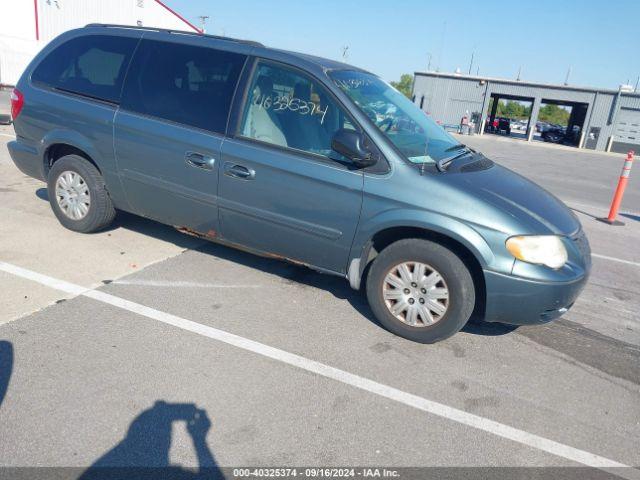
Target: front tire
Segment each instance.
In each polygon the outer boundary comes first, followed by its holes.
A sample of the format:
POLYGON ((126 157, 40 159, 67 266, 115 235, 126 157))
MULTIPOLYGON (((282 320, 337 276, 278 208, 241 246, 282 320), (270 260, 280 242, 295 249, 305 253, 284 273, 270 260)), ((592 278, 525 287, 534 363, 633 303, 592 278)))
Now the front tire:
POLYGON ((421 343, 434 343, 445 339, 455 334, 466 324, 472 313, 475 305, 475 290, 473 280, 469 271, 460 258, 450 250, 439 244, 421 239, 406 239, 395 242, 383 250, 374 260, 369 271, 366 289, 368 302, 380 324, 389 331, 404 338, 421 343))
POLYGON ((84 158, 78 155, 67 155, 57 160, 53 165, 49 173, 47 185, 49 199, 53 212, 64 227, 77 232, 88 233, 99 231, 112 223, 116 213, 108 193, 103 179, 100 173, 94 165, 84 158))

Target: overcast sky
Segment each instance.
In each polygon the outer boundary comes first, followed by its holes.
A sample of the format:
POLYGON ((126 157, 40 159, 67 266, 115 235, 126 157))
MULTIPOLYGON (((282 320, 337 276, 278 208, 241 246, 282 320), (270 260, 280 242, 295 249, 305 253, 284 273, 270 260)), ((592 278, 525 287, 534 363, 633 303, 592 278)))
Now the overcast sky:
POLYGON ((198 15, 208 15, 207 33, 254 39, 270 46, 305 52, 336 59, 341 59, 343 46, 349 46, 347 62, 375 72, 387 80, 397 79, 400 74, 426 70, 431 54, 431 67, 443 71, 468 71, 471 55, 476 52, 472 72, 488 76, 515 78, 521 65, 523 80, 563 83, 568 67, 572 67, 570 84, 614 88, 628 81, 633 85, 640 74, 640 1, 636 0, 522 0, 500 1, 496 0, 454 1, 398 0, 236 0, 232 2, 215 0, 166 0, 167 4, 199 26, 198 15))

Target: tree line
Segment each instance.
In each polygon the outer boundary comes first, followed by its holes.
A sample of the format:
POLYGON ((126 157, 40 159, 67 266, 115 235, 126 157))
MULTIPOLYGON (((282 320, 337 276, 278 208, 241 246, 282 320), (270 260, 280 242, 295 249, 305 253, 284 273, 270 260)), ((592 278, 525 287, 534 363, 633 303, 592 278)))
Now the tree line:
MULTIPOLYGON (((500 100, 498 103, 496 115, 506 117, 511 119, 526 120, 530 117, 532 108, 531 104, 523 104, 517 101, 510 100, 506 101, 500 100)), ((570 116, 570 112, 554 104, 544 104, 539 108, 538 120, 552 124, 567 125, 570 116)), ((492 105, 490 105, 489 112, 491 111, 492 105)))

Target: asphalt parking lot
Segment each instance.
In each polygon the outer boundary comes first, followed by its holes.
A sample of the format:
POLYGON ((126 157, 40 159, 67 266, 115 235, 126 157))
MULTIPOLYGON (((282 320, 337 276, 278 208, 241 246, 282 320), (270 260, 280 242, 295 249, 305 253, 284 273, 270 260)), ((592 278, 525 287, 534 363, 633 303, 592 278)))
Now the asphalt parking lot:
POLYGON ((529 177, 563 199, 579 215, 594 251, 592 279, 573 309, 560 320, 544 326, 514 328, 475 321, 451 339, 435 345, 419 345, 394 336, 376 324, 364 298, 341 279, 201 241, 145 219, 121 214, 112 230, 85 236, 62 229, 50 211, 45 185, 21 174, 13 165, 4 144, 14 135, 11 127, 0 127, 0 385, 9 383, 4 396, 0 387, 0 465, 7 467, 40 466, 77 467, 77 473, 99 465, 197 466, 338 466, 437 467, 460 466, 557 467, 594 466, 625 478, 640 478, 640 168, 632 174, 621 212, 625 227, 611 227, 594 220, 606 213, 624 157, 484 136, 459 138, 501 163, 529 177))

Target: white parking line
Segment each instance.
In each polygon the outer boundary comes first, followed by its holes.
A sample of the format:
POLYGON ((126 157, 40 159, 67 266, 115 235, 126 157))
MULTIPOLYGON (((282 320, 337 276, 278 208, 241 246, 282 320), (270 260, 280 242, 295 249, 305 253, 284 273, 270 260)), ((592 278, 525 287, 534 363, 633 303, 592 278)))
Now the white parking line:
POLYGON ((548 439, 447 405, 430 400, 337 368, 215 328, 204 325, 103 292, 85 288, 7 263, 0 261, 0 270, 73 295, 82 295, 133 313, 246 350, 380 396, 414 408, 542 451, 591 467, 606 471, 623 478, 640 480, 640 471, 613 460, 548 439))
POLYGON ((603 259, 607 260, 621 263, 640 267, 640 262, 635 262, 631 261, 608 256, 594 253, 592 253, 592 257, 603 259))
POLYGON ((0 133, 0 137, 1 136, 12 138, 14 139, 17 137, 14 135, 2 133, 0 133))
POLYGON ((227 289, 232 288, 261 288, 261 285, 244 285, 236 284, 238 285, 218 284, 183 281, 164 281, 127 279, 113 281, 112 284, 119 285, 142 286, 153 287, 176 288, 223 288, 227 289))

